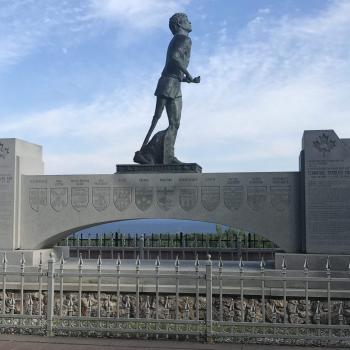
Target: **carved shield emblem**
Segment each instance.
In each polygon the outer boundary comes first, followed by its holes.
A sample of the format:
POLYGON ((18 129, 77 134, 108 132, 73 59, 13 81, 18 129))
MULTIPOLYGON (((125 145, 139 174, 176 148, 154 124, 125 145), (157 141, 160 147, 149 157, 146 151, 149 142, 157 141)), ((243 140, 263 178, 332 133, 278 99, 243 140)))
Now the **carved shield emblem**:
POLYGON ((40 207, 42 206, 46 206, 47 204, 47 189, 39 188, 41 189, 36 188, 33 188, 29 189, 29 202, 30 206, 34 211, 39 212, 40 207))
POLYGON ((67 187, 64 187, 60 188, 51 188, 50 191, 50 202, 51 206, 55 211, 59 212, 61 211, 67 206, 68 202, 68 189, 67 187))
POLYGON ((255 211, 258 211, 262 209, 265 205, 265 204, 267 197, 267 190, 266 186, 248 186, 247 189, 247 203, 250 208, 255 211))
POLYGON ((244 193, 243 186, 225 186, 223 190, 223 194, 224 202, 225 206, 230 210, 237 210, 242 206, 244 198, 244 193))
POLYGON ((157 201, 158 205, 161 209, 166 211, 173 207, 175 203, 175 192, 176 192, 174 187, 157 187, 156 191, 157 195, 157 201))
POLYGON ((93 187, 92 190, 92 202, 95 209, 100 212, 106 209, 110 204, 110 187, 93 187))
POLYGON ((188 211, 192 210, 196 205, 198 200, 198 188, 196 187, 180 187, 179 190, 179 202, 180 206, 183 210, 188 211))
POLYGON ((130 187, 118 187, 113 189, 113 201, 115 206, 119 211, 123 211, 127 209, 130 205, 131 204, 132 188, 130 187))
POLYGON ((89 202, 89 188, 87 187, 72 187, 71 190, 71 202, 72 206, 75 210, 80 211, 88 206, 89 202))
POLYGON ((286 185, 287 186, 271 186, 270 189, 270 197, 271 205, 278 211, 283 211, 287 209, 289 207, 290 203, 290 193, 291 191, 290 186, 286 185))
POLYGON ((135 203, 138 208, 142 211, 149 209, 153 202, 153 187, 136 187, 135 192, 135 203))
POLYGON ((203 207, 209 211, 212 211, 216 209, 220 202, 220 187, 218 186, 205 186, 201 187, 201 200, 203 207))

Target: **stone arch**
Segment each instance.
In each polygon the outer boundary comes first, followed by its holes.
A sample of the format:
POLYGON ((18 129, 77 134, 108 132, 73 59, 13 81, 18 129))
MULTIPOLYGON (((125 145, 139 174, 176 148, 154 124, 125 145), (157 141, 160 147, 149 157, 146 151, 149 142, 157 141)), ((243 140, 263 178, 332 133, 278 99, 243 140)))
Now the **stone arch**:
POLYGON ((142 219, 173 219, 212 222, 236 228, 264 236, 286 252, 296 252, 300 249, 299 204, 299 179, 297 173, 257 173, 253 174, 233 173, 224 174, 135 174, 51 176, 22 176, 22 185, 20 249, 33 249, 50 248, 61 238, 79 229, 100 224, 123 220, 142 219), (277 181, 285 181, 287 185, 270 185, 277 181))
MULTIPOLYGON (((51 248, 61 240, 65 238, 73 233, 80 231, 87 228, 119 221, 133 220, 148 219, 150 220, 155 219, 160 219, 160 218, 156 217, 150 217, 144 218, 135 217, 133 218, 126 218, 122 220, 111 220, 99 222, 95 222, 80 226, 67 228, 63 231, 55 233, 46 238, 41 241, 38 240, 34 249, 38 249, 51 248)), ((222 222, 203 220, 197 220, 194 218, 181 218, 167 217, 162 219, 183 220, 193 221, 204 222, 232 227, 238 230, 255 234, 262 236, 275 244, 282 249, 286 251, 286 247, 283 247, 283 242, 277 238, 276 240, 276 235, 270 234, 270 232, 259 232, 254 230, 254 226, 238 226, 234 222, 222 221, 222 222)))

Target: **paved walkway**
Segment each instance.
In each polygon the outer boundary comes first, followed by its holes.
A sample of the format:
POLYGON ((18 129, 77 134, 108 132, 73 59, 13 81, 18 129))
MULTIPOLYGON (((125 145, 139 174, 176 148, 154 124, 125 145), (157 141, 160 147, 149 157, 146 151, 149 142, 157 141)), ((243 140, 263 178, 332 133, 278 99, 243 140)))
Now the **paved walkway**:
MULTIPOLYGON (((133 340, 86 338, 54 337, 24 336, 18 335, 0 335, 0 350, 87 350, 141 350, 149 350, 153 349, 158 350, 164 349, 175 350, 260 350, 315 350, 315 347, 280 346, 243 344, 213 344, 195 343, 179 341, 159 341, 133 340)), ((334 350, 338 348, 319 348, 323 350, 330 349, 334 350)))

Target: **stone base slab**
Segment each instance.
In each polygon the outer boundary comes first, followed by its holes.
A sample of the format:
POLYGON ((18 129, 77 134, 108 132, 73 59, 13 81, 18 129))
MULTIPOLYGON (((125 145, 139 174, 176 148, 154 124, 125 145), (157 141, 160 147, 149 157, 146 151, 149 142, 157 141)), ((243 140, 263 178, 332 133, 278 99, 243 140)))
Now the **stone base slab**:
POLYGON ((130 164, 126 164, 116 165, 116 174, 139 173, 202 173, 202 167, 196 163, 184 163, 182 164, 160 164, 148 165, 130 164))
POLYGON ((27 250, 21 250, 3 251, 2 254, 1 261, 5 252, 6 252, 6 256, 9 266, 13 265, 15 266, 19 266, 22 255, 22 253, 25 260, 25 266, 38 266, 40 259, 40 254, 42 254, 42 261, 45 268, 52 251, 55 261, 60 260, 62 253, 65 260, 69 258, 69 247, 55 247, 51 249, 27 250))
POLYGON ((350 255, 338 255, 316 254, 295 254, 291 253, 287 254, 281 253, 275 253, 275 269, 281 269, 282 262, 284 257, 285 259, 287 270, 304 270, 304 265, 305 259, 307 256, 308 265, 310 271, 325 271, 326 267, 327 259, 329 257, 331 271, 347 271, 349 268, 350 259, 350 255))

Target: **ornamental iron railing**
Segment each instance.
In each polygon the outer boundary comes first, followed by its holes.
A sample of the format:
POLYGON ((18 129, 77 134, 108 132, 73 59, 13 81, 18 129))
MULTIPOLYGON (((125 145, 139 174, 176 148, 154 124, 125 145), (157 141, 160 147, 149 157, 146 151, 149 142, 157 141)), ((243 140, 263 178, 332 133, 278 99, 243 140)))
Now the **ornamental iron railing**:
POLYGON ((85 235, 81 234, 70 236, 59 242, 57 246, 68 246, 69 248, 71 257, 79 257, 81 253, 84 259, 89 259, 96 258, 100 255, 105 259, 116 259, 119 254, 122 259, 136 259, 138 255, 142 259, 146 259, 151 260, 156 258, 173 260, 178 256, 183 260, 194 260, 198 254, 200 259, 205 259, 209 253, 214 259, 231 260, 239 260, 241 256, 250 261, 265 259, 265 260, 274 259, 274 253, 283 251, 271 242, 258 235, 248 233, 247 235, 233 235, 212 236, 208 234, 187 234, 182 232, 175 234, 160 234, 142 235, 144 234, 127 235, 118 232, 111 234, 97 234, 93 236, 90 234, 85 235))
POLYGON ((51 255, 46 268, 40 259, 38 267, 26 267, 23 255, 18 266, 8 266, 5 253, 0 274, 2 282, 0 317, 0 328, 2 332, 54 335, 128 337, 217 341, 327 345, 350 346, 350 271, 331 271, 329 258, 324 271, 309 271, 307 259, 302 272, 288 271, 284 259, 280 270, 267 270, 263 258, 259 269, 247 270, 241 258, 236 268, 226 268, 221 259, 215 267, 210 258, 203 263, 196 259, 192 268, 182 267, 178 258, 172 267, 162 267, 161 261, 157 258, 154 267, 142 266, 139 257, 132 266, 117 258, 112 265, 104 265, 100 256, 95 264, 80 258, 75 266, 61 258, 57 263, 51 255))

